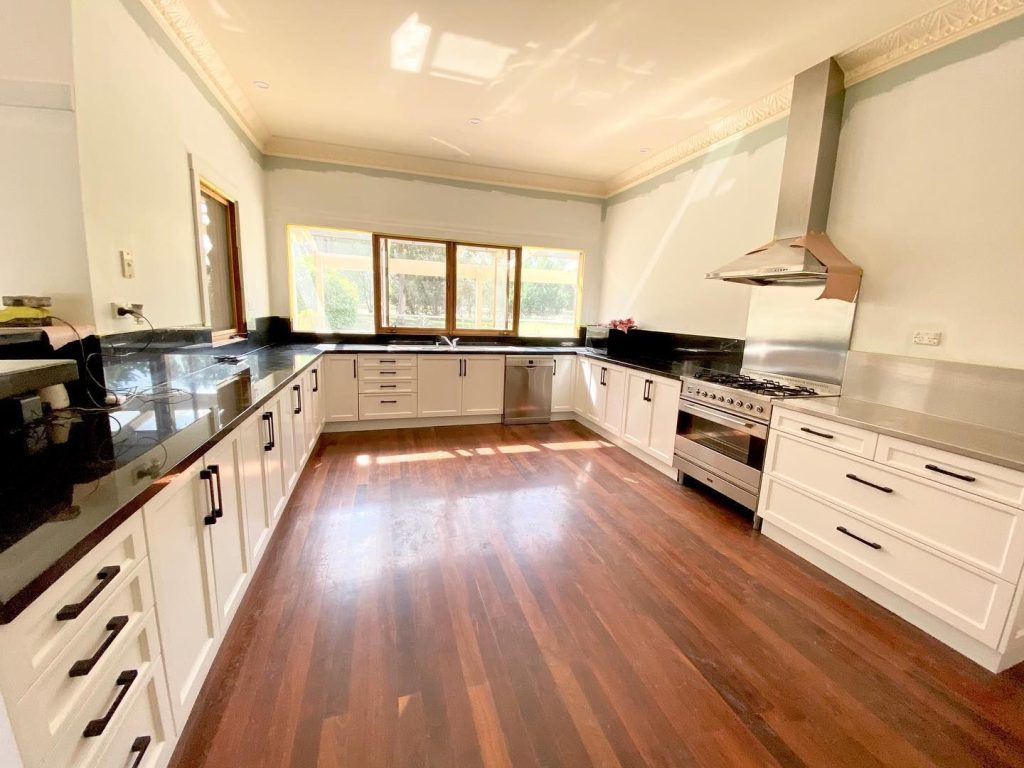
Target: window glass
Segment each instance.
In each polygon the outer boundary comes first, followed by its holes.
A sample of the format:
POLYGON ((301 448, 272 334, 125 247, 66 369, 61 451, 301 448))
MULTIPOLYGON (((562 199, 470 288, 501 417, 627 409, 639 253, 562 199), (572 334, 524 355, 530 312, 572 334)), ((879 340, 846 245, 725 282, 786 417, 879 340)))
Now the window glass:
POLYGON ((447 256, 448 244, 444 242, 380 237, 380 260, 382 276, 382 327, 389 329, 445 329, 447 325, 447 256))
POLYGON ((209 321, 213 332, 238 330, 235 294, 233 223, 233 214, 230 202, 221 199, 201 187, 199 208, 200 212, 202 261, 205 272, 209 306, 209 321))
POLYGON ((509 248, 457 244, 455 249, 456 287, 456 330, 492 330, 496 332, 509 332, 513 330, 514 312, 514 291, 516 250, 509 248))
POLYGON ((375 333, 374 292, 371 233, 294 225, 287 228, 291 277, 291 312, 293 328, 298 331, 320 332, 375 333))
POLYGON ((583 263, 582 251, 531 247, 523 247, 522 252, 522 267, 520 295, 519 335, 529 337, 575 337, 578 333, 578 319, 583 263))

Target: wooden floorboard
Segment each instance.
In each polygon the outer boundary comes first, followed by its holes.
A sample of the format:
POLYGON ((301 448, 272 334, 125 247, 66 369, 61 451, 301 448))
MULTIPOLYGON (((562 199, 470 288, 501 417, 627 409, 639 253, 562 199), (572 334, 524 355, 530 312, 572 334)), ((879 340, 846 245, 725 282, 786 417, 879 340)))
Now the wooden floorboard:
POLYGON ((451 427, 325 435, 307 467, 214 665, 171 763, 176 768, 582 768, 700 766, 948 766, 1024 766, 1024 667, 993 676, 752 530, 748 513, 704 490, 679 486, 573 421, 548 425, 451 427))

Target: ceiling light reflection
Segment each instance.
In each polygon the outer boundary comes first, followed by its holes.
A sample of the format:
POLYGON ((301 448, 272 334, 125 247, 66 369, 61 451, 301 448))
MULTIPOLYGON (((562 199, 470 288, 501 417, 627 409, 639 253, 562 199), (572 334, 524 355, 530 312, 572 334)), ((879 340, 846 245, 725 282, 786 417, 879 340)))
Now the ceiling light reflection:
POLYGON ((516 49, 504 47, 482 39, 447 32, 442 34, 432 61, 432 69, 450 72, 486 81, 492 80, 502 73, 509 57, 516 53, 516 49))
POLYGON ((418 13, 412 13, 395 31, 391 37, 391 67, 396 70, 417 73, 421 72, 431 34, 431 26, 420 23, 418 13))

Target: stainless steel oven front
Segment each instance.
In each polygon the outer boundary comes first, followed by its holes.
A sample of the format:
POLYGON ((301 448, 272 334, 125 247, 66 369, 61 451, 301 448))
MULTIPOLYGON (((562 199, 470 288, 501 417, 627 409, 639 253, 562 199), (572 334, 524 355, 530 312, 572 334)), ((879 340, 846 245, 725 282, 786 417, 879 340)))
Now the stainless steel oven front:
POLYGON ((680 481, 686 476, 690 476, 706 484, 750 509, 755 510, 762 472, 768 429, 767 423, 722 411, 680 397, 673 465, 680 471, 680 481))

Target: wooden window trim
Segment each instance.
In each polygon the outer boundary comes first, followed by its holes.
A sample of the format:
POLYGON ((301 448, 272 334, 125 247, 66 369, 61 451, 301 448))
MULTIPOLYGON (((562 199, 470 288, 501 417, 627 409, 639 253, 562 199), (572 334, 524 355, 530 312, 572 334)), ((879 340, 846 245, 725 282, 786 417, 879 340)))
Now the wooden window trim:
MULTIPOLYGON (((223 343, 247 334, 245 313, 244 290, 241 269, 239 238, 238 201, 231 198, 206 179, 199 178, 199 196, 204 194, 225 206, 228 218, 227 235, 228 257, 233 305, 233 328, 212 331, 212 342, 223 343)), ((209 320, 212 326, 212 307, 209 320)))

